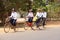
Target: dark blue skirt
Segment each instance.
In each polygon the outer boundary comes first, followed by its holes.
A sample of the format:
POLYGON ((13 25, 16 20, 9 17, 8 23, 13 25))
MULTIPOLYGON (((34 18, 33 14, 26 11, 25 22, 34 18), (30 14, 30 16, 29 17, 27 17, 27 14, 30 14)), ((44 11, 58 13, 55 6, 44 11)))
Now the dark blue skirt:
POLYGON ((33 17, 29 17, 28 22, 31 23, 33 22, 33 17))

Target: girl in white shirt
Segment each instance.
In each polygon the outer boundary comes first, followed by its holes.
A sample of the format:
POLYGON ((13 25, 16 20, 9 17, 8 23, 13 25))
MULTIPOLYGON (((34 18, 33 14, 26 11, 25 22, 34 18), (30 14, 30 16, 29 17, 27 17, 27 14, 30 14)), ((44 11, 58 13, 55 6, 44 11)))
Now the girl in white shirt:
POLYGON ((37 28, 41 29, 39 27, 40 21, 42 17, 43 13, 42 14, 41 10, 38 10, 36 15, 38 19, 36 20, 36 24, 37 28))
POLYGON ((43 23, 43 28, 44 26, 46 21, 47 15, 47 11, 46 13, 44 8, 42 14, 43 12, 43 19, 42 17, 43 23))
POLYGON ((32 27, 33 18, 34 16, 32 10, 29 10, 27 17, 28 17, 28 21, 27 24, 32 28, 30 29, 34 29, 32 27))
POLYGON ((29 11, 27 16, 28 18, 28 22, 32 23, 32 20, 34 16, 32 11, 29 11))
POLYGON ((16 26, 17 14, 18 13, 14 10, 13 9, 10 17, 10 23, 14 26, 16 26))

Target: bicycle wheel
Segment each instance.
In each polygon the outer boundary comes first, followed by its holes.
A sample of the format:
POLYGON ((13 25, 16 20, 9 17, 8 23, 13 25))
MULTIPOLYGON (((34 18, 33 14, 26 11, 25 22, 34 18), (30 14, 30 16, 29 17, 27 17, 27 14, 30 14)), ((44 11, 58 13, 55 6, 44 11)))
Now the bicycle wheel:
POLYGON ((26 22, 24 25, 24 29, 27 30, 28 28, 28 26, 26 22))
POLYGON ((4 25, 4 32, 7 33, 8 33, 10 29, 10 25, 8 23, 4 25))

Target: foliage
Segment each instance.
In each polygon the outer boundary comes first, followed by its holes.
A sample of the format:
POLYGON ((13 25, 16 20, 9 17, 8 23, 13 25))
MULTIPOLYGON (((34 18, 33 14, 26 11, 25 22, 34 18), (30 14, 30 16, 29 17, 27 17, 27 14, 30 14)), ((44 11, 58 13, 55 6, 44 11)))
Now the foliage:
POLYGON ((4 19, 5 16, 5 17, 7 12, 9 12, 12 8, 16 8, 17 10, 20 10, 20 11, 22 10, 22 11, 25 11, 25 12, 29 10, 29 8, 32 8, 34 13, 36 13, 36 11, 39 7, 40 9, 45 9, 48 12, 48 17, 60 17, 60 1, 57 1, 57 0, 33 0, 33 2, 31 2, 30 0, 0 0, 0 17, 1 19, 4 19), (2 16, 1 16, 2 15, 2 16), (4 15, 5 15, 5 16, 4 15))

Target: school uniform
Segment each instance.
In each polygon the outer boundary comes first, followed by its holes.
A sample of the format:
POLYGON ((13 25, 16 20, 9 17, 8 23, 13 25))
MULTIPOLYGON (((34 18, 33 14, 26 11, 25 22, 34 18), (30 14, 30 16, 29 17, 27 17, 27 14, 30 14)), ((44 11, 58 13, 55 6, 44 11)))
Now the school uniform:
POLYGON ((28 22, 32 22, 33 18, 33 12, 29 12, 27 16, 28 18, 28 22))
POLYGON ((17 12, 12 12, 10 17, 11 19, 10 18, 10 23, 14 26, 16 26, 17 14, 17 12))
POLYGON ((29 12, 27 16, 28 18, 28 25, 31 26, 32 26, 33 18, 34 17, 33 12, 29 12))
POLYGON ((42 17, 43 23, 43 27, 45 24, 46 19, 47 15, 47 12, 43 12, 43 19, 42 17))
POLYGON ((42 17, 42 12, 37 12, 36 16, 37 16, 38 19, 36 21, 37 29, 39 27, 40 21, 42 17))

